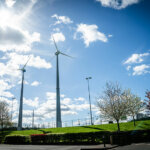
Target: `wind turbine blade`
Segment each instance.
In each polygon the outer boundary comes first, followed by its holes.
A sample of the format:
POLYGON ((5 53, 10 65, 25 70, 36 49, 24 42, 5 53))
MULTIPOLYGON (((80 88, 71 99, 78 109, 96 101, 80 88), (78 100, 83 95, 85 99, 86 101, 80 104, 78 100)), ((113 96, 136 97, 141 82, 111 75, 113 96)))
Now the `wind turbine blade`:
POLYGON ((53 36, 52 34, 52 36, 54 43, 55 47, 58 53, 58 50, 59 52, 57 45, 53 36))
POLYGON ((25 64, 22 69, 24 69, 29 61, 31 57, 31 55, 25 64))
POLYGON ((61 54, 68 57, 73 58, 75 58, 64 53, 60 52, 60 54, 61 54))

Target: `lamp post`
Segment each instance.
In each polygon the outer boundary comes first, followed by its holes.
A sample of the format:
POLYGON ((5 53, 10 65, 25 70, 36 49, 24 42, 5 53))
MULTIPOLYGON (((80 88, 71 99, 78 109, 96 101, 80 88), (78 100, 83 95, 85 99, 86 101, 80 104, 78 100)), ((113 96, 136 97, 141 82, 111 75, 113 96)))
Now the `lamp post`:
POLYGON ((89 99, 90 111, 90 113, 91 125, 93 125, 92 116, 91 101, 90 92, 89 80, 93 78, 91 77, 87 77, 86 79, 88 83, 88 87, 89 99))

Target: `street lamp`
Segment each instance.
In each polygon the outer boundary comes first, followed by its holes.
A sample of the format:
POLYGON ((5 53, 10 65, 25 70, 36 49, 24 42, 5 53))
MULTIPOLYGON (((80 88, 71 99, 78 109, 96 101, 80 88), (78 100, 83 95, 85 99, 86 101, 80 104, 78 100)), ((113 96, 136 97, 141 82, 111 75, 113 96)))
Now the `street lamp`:
POLYGON ((90 113, 91 125, 93 125, 92 116, 91 103, 90 93, 89 80, 93 78, 91 77, 87 77, 86 79, 88 83, 88 87, 89 97, 89 101, 90 109, 90 113))

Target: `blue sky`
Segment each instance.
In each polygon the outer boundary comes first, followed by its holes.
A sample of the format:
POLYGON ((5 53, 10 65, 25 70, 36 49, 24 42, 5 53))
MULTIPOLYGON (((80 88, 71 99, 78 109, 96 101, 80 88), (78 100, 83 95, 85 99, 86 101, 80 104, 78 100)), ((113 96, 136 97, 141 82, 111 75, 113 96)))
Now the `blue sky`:
POLYGON ((1 88, 0 86, 1 100, 8 101, 11 111, 11 97, 17 97, 14 101, 13 116, 13 121, 17 123, 18 117, 18 108, 20 96, 20 86, 21 74, 17 69, 22 66, 27 60, 30 55, 31 58, 26 69, 25 78, 23 124, 31 124, 32 109, 35 110, 35 124, 47 124, 55 121, 55 110, 56 102, 55 98, 56 80, 56 71, 55 48, 51 36, 53 35, 57 43, 59 50, 74 57, 74 59, 69 58, 64 56, 60 56, 60 85, 61 95, 62 121, 73 120, 75 124, 78 119, 85 118, 89 118, 89 112, 88 95, 86 77, 91 75, 90 85, 91 89, 92 107, 94 116, 98 116, 98 111, 96 107, 96 97, 101 94, 107 81, 119 82, 123 88, 130 88, 132 92, 144 99, 146 89, 149 89, 150 61, 149 63, 150 53, 150 45, 149 47, 150 32, 149 28, 150 24, 150 11, 149 6, 150 2, 146 0, 77 0, 18 0, 0 0, 0 77, 1 88))

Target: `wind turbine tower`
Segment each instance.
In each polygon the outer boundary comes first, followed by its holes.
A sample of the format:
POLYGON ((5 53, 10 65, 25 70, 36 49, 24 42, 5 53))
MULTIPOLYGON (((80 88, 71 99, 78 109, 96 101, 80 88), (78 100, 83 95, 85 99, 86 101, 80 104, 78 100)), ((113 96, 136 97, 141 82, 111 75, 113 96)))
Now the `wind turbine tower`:
POLYGON ((59 79, 59 54, 61 54, 65 56, 69 57, 73 58, 72 57, 66 54, 65 54, 58 50, 58 48, 55 41, 54 37, 52 36, 56 50, 55 54, 56 56, 56 127, 62 127, 61 114, 61 109, 60 104, 61 106, 60 101, 60 94, 59 79))
POLYGON ((24 81, 24 73, 26 72, 25 68, 27 64, 30 59, 30 57, 25 64, 21 69, 18 69, 22 71, 22 78, 21 89, 20 100, 19 113, 18 123, 18 127, 17 130, 22 130, 22 119, 23 105, 23 95, 24 81))

